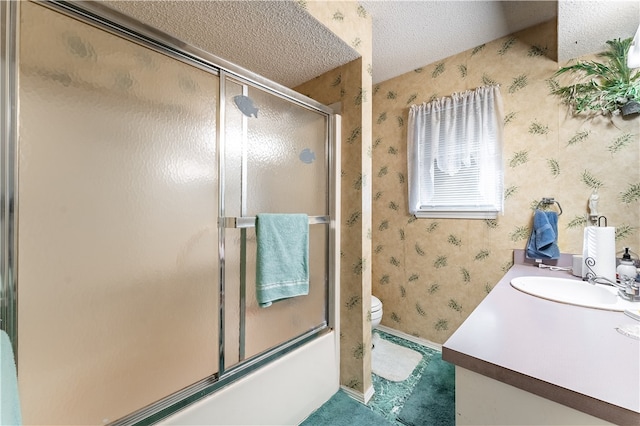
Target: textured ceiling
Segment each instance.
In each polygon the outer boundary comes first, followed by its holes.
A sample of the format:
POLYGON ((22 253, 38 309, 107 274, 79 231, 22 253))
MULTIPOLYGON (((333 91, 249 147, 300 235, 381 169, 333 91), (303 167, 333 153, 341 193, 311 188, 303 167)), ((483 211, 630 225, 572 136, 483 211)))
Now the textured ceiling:
MULTIPOLYGON (((481 1, 437 0, 406 1, 394 0, 362 0, 361 3, 373 18, 373 81, 377 83, 550 19, 558 18, 558 60, 562 61, 606 49, 606 39, 633 37, 640 22, 640 0, 481 1)), ((357 53, 298 6, 297 1, 245 0, 224 1, 216 0, 157 1, 143 0, 139 1, 106 1, 102 3, 192 45, 288 87, 294 87, 338 66, 357 58, 357 53)))
POLYGON ((490 1, 382 1, 360 1, 373 17, 373 45, 374 53, 373 76, 374 83, 384 81, 417 68, 427 65, 464 51, 532 26, 555 18, 557 9, 556 1, 514 1, 510 2, 490 1))
POLYGON ((253 1, 190 0, 168 1, 143 0, 139 1, 101 1, 102 4, 164 32, 184 42, 288 87, 294 87, 332 69, 358 58, 358 53, 292 1, 253 1))
POLYGON ((640 23, 640 0, 605 0, 483 1, 433 0, 410 1, 388 0, 360 0, 373 18, 373 83, 384 81, 422 66, 430 64, 479 45, 546 21, 557 18, 558 26, 557 60, 561 62, 584 55, 607 50, 606 40, 633 37, 640 23))
POLYGON ((561 24, 558 34, 558 46, 559 44, 558 61, 564 61, 591 53, 603 51, 607 49, 606 41, 619 38, 623 39, 633 37, 640 24, 640 1, 632 0, 616 1, 612 0, 596 1, 574 0, 562 0, 558 6, 558 19, 561 24))

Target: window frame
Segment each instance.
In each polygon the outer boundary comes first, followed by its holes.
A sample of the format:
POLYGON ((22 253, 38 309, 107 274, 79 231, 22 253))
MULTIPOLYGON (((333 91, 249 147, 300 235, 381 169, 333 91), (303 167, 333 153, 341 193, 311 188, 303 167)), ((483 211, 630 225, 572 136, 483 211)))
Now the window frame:
MULTIPOLYGON (((409 211, 417 218, 496 219, 504 210, 503 116, 502 111, 502 101, 498 85, 494 86, 485 86, 459 94, 455 93, 448 97, 441 98, 431 102, 411 106, 409 113, 407 140, 409 200, 409 211), (431 154, 431 162, 425 164, 424 157, 429 157, 424 148, 433 149, 430 144, 416 136, 418 126, 427 126, 432 114, 436 114, 443 108, 456 108, 464 111, 457 111, 467 117, 470 109, 479 114, 488 114, 490 131, 480 130, 479 144, 486 142, 493 144, 488 148, 492 153, 487 160, 494 169, 491 173, 491 194, 483 199, 488 203, 474 205, 452 202, 439 205, 427 204, 424 194, 425 173, 431 173, 430 184, 436 186, 440 180, 435 178, 435 171, 430 170, 430 164, 434 170, 439 169, 435 155, 431 154), (484 102, 483 110, 478 113, 478 108, 461 108, 458 100, 465 96, 484 96, 473 102, 484 102), (491 102, 491 107, 485 110, 486 102, 491 102), (422 117, 415 118, 415 114, 422 114, 422 117)), ((446 136, 443 129, 445 125, 437 125, 439 134, 438 138, 441 142, 446 136)), ((486 124, 486 120, 476 116, 475 120, 479 119, 486 124)), ((460 129, 456 129, 456 135, 461 134, 460 129)), ((479 176, 475 184, 480 185, 479 176)), ((461 177, 464 184, 467 177, 461 177)), ((464 123, 458 125, 464 127, 464 123)))

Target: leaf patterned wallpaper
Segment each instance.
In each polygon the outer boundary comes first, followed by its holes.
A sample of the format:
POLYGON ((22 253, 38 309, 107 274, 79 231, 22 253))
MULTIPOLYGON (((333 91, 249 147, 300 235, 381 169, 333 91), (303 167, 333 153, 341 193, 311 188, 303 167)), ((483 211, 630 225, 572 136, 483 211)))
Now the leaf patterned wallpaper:
POLYGON ((341 384, 364 394, 370 390, 370 290, 384 301, 383 325, 439 343, 445 342, 512 265, 512 249, 524 249, 530 231, 533 210, 542 197, 554 197, 564 208, 559 223, 559 246, 564 253, 581 253, 583 228, 587 223, 587 203, 592 189, 599 188, 600 210, 616 228, 617 251, 627 246, 640 253, 640 117, 633 120, 573 117, 549 92, 559 64, 547 56, 554 56, 555 21, 480 46, 371 87, 371 18, 355 1, 301 1, 297 3, 363 55, 362 59, 338 68, 295 89, 326 104, 342 103, 341 325, 341 384), (505 214, 494 220, 417 220, 407 212, 406 121, 410 105, 495 82, 501 85, 505 110, 505 214))
POLYGON ((477 47, 373 86, 372 291, 384 304, 383 325, 442 344, 468 316, 512 265, 512 249, 524 249, 531 230, 533 211, 542 197, 553 197, 562 205, 563 213, 559 219, 559 246, 562 253, 582 253, 583 228, 587 224, 588 198, 595 187, 600 194, 599 212, 607 217, 609 226, 615 226, 617 251, 629 246, 635 253, 640 253, 640 119, 573 117, 549 89, 558 82, 551 78, 560 65, 552 59, 556 36, 555 20, 477 47), (493 83, 500 84, 504 106, 505 213, 496 220, 417 219, 407 212, 407 188, 406 125, 410 105, 493 83))
POLYGON ((341 245, 340 331, 341 383, 366 399, 372 390, 371 375, 371 331, 370 327, 371 285, 371 246, 372 194, 371 121, 372 114, 371 79, 371 18, 363 7, 354 1, 301 1, 297 3, 342 39, 360 54, 361 58, 322 75, 294 89, 299 92, 328 105, 340 102, 342 111, 341 176, 341 207, 342 215, 340 223, 341 245))

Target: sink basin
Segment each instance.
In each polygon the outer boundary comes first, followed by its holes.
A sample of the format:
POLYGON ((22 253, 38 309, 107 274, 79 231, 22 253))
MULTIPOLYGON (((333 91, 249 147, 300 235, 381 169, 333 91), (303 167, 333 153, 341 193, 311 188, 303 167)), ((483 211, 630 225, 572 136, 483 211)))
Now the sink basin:
POLYGON ((617 288, 610 286, 597 284, 593 285, 583 281, 565 278, 538 276, 525 276, 512 279, 511 284, 514 288, 533 296, 557 302, 591 308, 615 311, 623 311, 626 309, 638 309, 640 304, 624 300, 617 295, 617 288))

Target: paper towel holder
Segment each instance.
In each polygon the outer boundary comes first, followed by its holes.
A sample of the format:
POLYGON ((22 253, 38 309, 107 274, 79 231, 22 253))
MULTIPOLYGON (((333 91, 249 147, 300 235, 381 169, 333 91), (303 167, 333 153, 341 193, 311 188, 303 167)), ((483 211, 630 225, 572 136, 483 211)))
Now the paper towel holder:
POLYGON ((619 288, 621 287, 614 281, 606 277, 597 275, 593 268, 597 263, 595 258, 591 257, 584 258, 584 264, 587 268, 584 279, 588 282, 592 284, 606 284, 619 288))
POLYGON ((595 272, 592 268, 596 265, 596 260, 592 257, 588 257, 584 259, 584 265, 587 267, 588 271, 584 274, 587 281, 591 282, 591 280, 593 280, 597 278, 597 276, 595 272))
POLYGON ((597 222, 596 222, 598 227, 601 227, 601 220, 604 219, 604 226, 606 227, 608 226, 608 222, 606 216, 602 216, 604 215, 597 217, 597 222))

